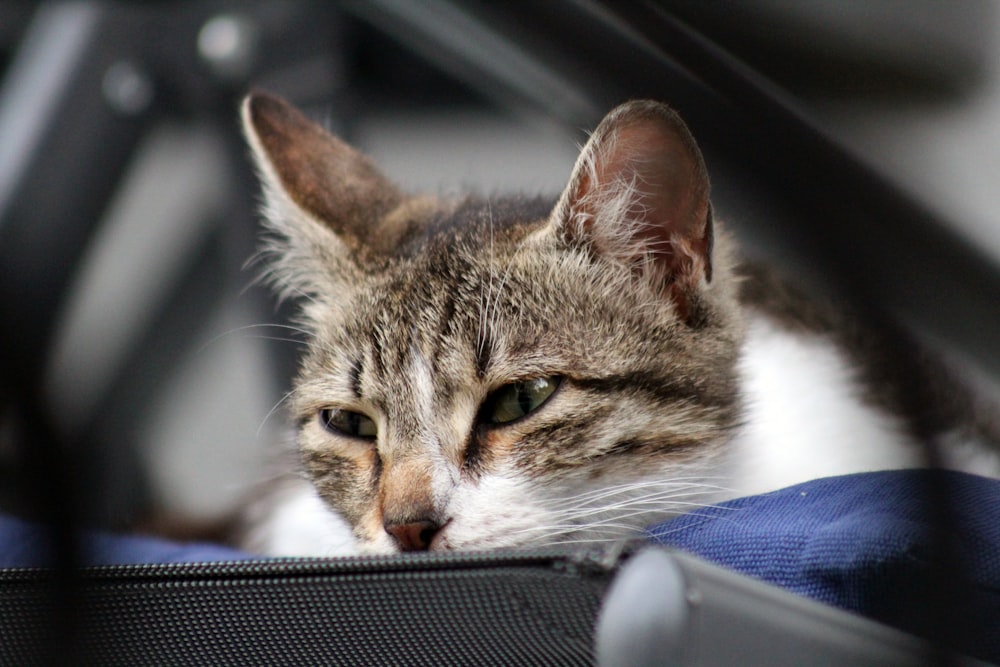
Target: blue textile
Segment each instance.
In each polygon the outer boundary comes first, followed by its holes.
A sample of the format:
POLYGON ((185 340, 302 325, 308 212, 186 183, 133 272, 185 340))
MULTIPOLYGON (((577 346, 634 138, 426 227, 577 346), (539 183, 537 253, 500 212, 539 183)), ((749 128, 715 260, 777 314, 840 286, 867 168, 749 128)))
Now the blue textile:
POLYGON ((943 640, 974 656, 1000 663, 1000 481, 960 473, 933 471, 892 471, 823 478, 771 493, 738 499, 688 514, 649 528, 652 539, 814 599, 868 616, 913 633, 943 640), (941 521, 947 524, 945 563, 953 567, 946 571, 931 563, 941 563, 941 521), (957 609, 962 612, 959 619, 943 617, 933 609, 957 609))
MULTIPOLYGON (((200 562, 247 559, 253 556, 236 550, 216 545, 201 543, 182 544, 156 538, 114 535, 98 532, 89 532, 82 541, 83 559, 85 565, 106 565, 200 562)), ((49 531, 36 524, 10 517, 0 515, 0 568, 35 567, 47 565, 50 544, 49 531)))

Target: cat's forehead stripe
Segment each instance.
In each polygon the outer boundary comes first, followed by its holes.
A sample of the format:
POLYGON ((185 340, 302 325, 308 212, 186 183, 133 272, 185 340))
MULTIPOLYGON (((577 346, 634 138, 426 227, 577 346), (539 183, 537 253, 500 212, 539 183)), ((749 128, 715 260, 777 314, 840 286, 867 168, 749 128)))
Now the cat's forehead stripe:
POLYGON ((477 376, 480 378, 484 378, 491 366, 493 350, 493 341, 486 329, 485 322, 478 333, 477 340, 476 358, 475 356, 477 376))
POLYGON ((355 359, 351 361, 349 370, 351 391, 355 397, 361 397, 361 381, 362 365, 360 361, 355 359))

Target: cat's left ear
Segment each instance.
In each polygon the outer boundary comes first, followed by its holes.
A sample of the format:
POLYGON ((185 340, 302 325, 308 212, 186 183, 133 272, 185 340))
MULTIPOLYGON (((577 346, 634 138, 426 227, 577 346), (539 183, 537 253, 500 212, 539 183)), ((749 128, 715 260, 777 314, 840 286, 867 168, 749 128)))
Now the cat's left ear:
POLYGON ((554 222, 569 241, 587 243, 595 252, 619 262, 650 279, 672 299, 682 317, 689 316, 692 299, 701 283, 711 281, 713 236, 709 177, 700 151, 682 119, 666 105, 651 101, 632 101, 616 108, 601 122, 582 151, 568 184, 553 213, 554 222))
MULTIPOLYGON (((391 241, 392 234, 381 224, 385 216, 404 200, 404 195, 375 166, 370 159, 334 136, 281 98, 256 90, 244 100, 241 110, 244 130, 263 180, 270 207, 280 209, 272 212, 271 218, 305 218, 333 233, 352 250, 376 248, 391 241)), ((288 226, 289 221, 271 219, 272 224, 288 226)), ((297 229, 298 233, 313 234, 313 229, 297 229)))

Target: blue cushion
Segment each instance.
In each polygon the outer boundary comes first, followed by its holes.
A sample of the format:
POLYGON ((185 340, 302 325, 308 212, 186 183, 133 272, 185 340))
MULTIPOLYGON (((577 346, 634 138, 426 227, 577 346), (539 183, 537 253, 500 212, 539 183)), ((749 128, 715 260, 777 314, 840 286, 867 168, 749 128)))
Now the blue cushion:
POLYGON ((932 610, 960 608, 961 618, 946 640, 966 652, 993 661, 1000 661, 1000 531, 1000 481, 960 473, 933 471, 890 471, 824 478, 770 493, 721 503, 649 528, 652 540, 688 551, 725 566, 823 602, 854 611, 923 636, 940 637, 943 619, 932 610), (947 572, 931 565, 940 553, 942 517, 947 525, 947 572))
MULTIPOLYGON (((182 544, 156 538, 114 535, 98 532, 89 532, 82 541, 84 565, 110 565, 220 561, 253 558, 249 554, 218 545, 199 543, 182 544)), ((0 568, 35 567, 48 564, 49 531, 36 524, 10 517, 0 516, 0 568)))

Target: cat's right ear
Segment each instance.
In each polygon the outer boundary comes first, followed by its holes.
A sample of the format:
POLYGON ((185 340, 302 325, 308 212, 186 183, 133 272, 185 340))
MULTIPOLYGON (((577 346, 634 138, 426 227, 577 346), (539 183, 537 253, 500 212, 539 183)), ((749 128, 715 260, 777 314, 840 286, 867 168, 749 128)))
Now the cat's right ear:
POLYGON ((710 184, 701 153, 682 119, 666 105, 651 101, 633 101, 617 107, 601 122, 582 151, 568 185, 553 213, 553 220, 568 241, 587 245, 597 254, 629 268, 673 301, 680 316, 687 320, 700 287, 712 279, 713 228, 709 198, 710 184))
POLYGON ((317 235, 319 230, 308 228, 316 225, 333 234, 350 249, 356 251, 385 240, 378 234, 380 221, 403 201, 403 195, 374 165, 371 160, 334 136, 281 98, 255 90, 244 99, 241 111, 245 136, 252 149, 264 187, 271 225, 288 234, 317 235))

